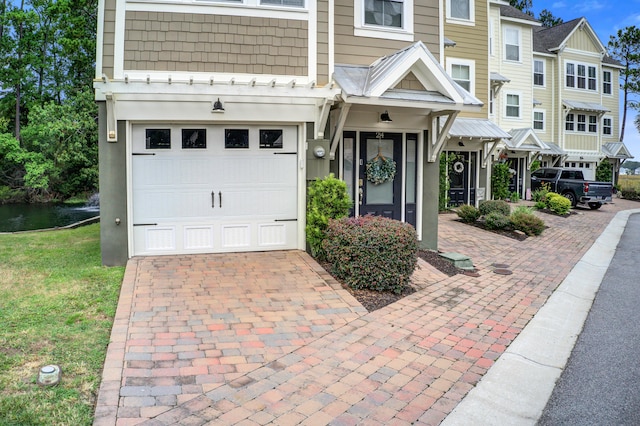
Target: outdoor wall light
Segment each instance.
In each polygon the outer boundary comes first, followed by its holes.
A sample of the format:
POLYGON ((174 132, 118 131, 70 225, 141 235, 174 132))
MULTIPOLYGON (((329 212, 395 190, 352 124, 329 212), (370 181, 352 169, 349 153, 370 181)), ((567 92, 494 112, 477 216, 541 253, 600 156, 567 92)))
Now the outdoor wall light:
POLYGON ((464 147, 465 146, 463 142, 461 141, 459 141, 458 144, 460 147, 464 147))
POLYGON ((225 110, 222 103, 219 98, 213 103, 213 107, 212 112, 224 112, 225 110))
POLYGON ((380 116, 380 121, 383 122, 392 122, 392 119, 391 119, 389 114, 387 110, 385 110, 380 116))

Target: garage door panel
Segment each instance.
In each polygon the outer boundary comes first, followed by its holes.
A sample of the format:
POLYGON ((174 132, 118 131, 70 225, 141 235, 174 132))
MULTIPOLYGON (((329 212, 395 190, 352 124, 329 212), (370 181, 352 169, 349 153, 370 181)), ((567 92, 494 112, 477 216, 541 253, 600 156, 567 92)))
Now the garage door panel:
POLYGON ((298 173, 296 148, 298 135, 294 127, 284 128, 284 148, 263 149, 255 141, 259 128, 250 126, 250 147, 246 149, 224 149, 224 126, 201 126, 207 130, 207 147, 202 149, 183 149, 177 136, 181 134, 181 125, 154 125, 153 128, 171 128, 172 139, 170 149, 146 150, 144 142, 145 126, 140 125, 133 128, 132 188, 132 203, 134 255, 224 252, 262 250, 289 249, 297 248, 297 185, 298 173))

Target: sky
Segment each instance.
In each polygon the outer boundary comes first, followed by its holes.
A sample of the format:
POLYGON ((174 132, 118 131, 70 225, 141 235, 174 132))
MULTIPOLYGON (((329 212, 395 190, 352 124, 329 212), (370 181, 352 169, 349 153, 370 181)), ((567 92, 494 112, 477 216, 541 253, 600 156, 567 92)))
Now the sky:
MULTIPOLYGON (((618 30, 631 26, 640 27, 640 0, 532 0, 534 15, 538 16, 541 10, 546 9, 550 10, 555 17, 560 17, 566 22, 576 18, 585 17, 606 48, 611 35, 616 35, 618 30)), ((639 112, 634 110, 627 110, 626 128, 623 141, 634 157, 633 161, 640 161, 640 134, 633 124, 634 119, 639 112)))

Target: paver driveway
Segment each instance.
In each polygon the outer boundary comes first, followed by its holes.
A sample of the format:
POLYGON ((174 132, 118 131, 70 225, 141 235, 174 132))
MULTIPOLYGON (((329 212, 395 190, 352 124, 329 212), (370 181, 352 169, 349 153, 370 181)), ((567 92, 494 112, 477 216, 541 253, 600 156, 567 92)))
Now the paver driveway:
POLYGON ((619 210, 638 207, 633 203, 620 199, 598 211, 576 210, 578 214, 565 218, 540 214, 549 227, 542 236, 520 242, 461 224, 454 215, 440 215, 439 249, 470 255, 481 276, 457 275, 449 278, 422 262, 411 280, 421 291, 369 314, 304 252, 289 252, 137 258, 128 262, 96 410, 95 425, 234 424, 437 424, 459 403, 533 316, 619 210), (494 274, 494 263, 508 264, 513 275, 494 274))

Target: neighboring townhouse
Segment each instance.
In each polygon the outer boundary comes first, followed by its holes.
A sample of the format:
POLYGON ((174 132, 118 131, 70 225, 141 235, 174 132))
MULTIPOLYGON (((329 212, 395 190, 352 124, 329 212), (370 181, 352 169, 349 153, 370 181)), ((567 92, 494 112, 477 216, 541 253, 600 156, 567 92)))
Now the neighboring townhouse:
POLYGON ((374 213, 415 224, 422 247, 437 247, 439 156, 459 112, 482 109, 482 102, 460 87, 440 65, 445 40, 440 30, 440 1, 338 0, 232 0, 210 1, 160 0, 99 0, 99 9, 95 91, 99 109, 99 125, 102 263, 123 265, 131 256, 296 249, 305 249, 306 184, 332 171, 347 183, 356 215, 374 213), (367 164, 393 164, 396 173, 385 173, 381 182, 367 175, 367 164))
POLYGON ((632 156, 619 138, 619 76, 622 66, 608 55, 606 49, 585 18, 579 18, 551 28, 538 28, 534 31, 533 78, 534 98, 539 101, 534 110, 533 127, 540 138, 556 151, 559 147, 560 155, 543 155, 542 166, 555 165, 582 169, 586 179, 595 179, 596 166, 605 158, 612 163, 614 170, 614 182, 619 173, 620 163, 632 156))
POLYGON ((484 103, 483 107, 474 111, 462 111, 449 131, 448 138, 444 153, 449 161, 448 175, 449 179, 448 201, 450 206, 465 204, 476 205, 482 200, 491 198, 491 173, 494 157, 503 140, 512 137, 490 119, 493 114, 493 97, 500 87, 499 81, 503 77, 496 73, 490 73, 489 58, 493 55, 490 34, 494 28, 489 19, 489 2, 485 0, 444 0, 443 27, 445 39, 444 62, 445 69, 456 82, 484 103))

